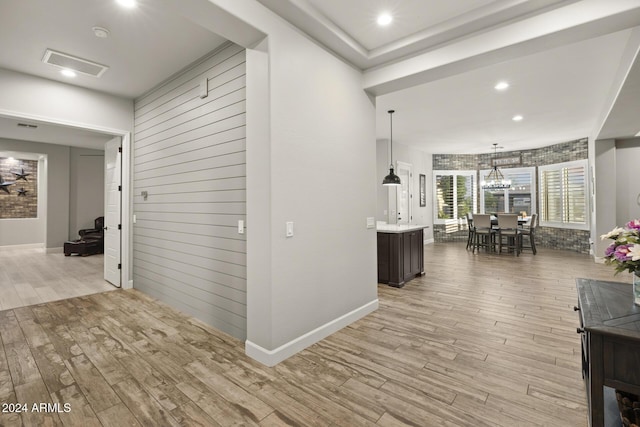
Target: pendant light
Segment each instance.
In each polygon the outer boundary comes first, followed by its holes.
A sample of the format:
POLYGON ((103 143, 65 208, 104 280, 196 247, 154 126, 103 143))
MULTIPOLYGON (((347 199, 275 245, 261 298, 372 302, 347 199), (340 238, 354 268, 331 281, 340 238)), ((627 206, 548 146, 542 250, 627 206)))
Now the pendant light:
POLYGON ((493 143, 494 149, 494 165, 488 176, 486 178, 481 184, 482 188, 489 191, 498 190, 503 190, 511 188, 511 181, 506 179, 505 179, 504 175, 500 172, 495 161, 497 154, 497 143, 493 143))
POLYGON ((390 116, 390 169, 389 173, 383 180, 382 185, 387 186, 401 186, 401 181, 399 176, 395 175, 394 170, 393 164, 392 139, 392 115, 396 110, 389 110, 388 112, 390 116))

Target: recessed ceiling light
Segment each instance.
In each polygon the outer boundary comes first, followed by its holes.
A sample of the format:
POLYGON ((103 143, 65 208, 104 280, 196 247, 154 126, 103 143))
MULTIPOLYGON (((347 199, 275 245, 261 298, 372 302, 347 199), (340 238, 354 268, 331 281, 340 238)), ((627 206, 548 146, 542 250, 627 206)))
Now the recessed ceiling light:
POLYGON ((515 121, 521 121, 523 120, 523 116, 521 115, 516 115, 512 117, 512 120, 515 121))
POLYGON ((389 13, 383 13, 379 15, 377 19, 377 23, 381 26, 385 26, 390 24, 391 23, 393 18, 392 17, 389 13))
POLYGON ((77 73, 72 70, 68 69, 63 69, 59 72, 65 76, 68 77, 73 78, 71 77, 76 77, 77 73))
POLYGON ((108 29, 101 27, 95 26, 97 27, 93 27, 92 30, 93 31, 95 36, 99 38, 107 38, 109 34, 110 33, 108 29))
POLYGON ((505 90, 509 87, 509 84, 507 82, 501 81, 502 82, 498 82, 494 87, 495 89, 500 91, 505 90))
POLYGON ((132 8, 136 7, 137 3, 136 0, 116 0, 118 4, 119 4, 123 7, 128 8, 132 8))

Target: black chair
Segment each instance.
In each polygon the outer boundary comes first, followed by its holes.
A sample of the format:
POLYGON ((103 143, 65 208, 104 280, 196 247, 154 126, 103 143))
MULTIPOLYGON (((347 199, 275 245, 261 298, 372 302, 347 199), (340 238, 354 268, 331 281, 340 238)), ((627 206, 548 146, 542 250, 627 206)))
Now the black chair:
POLYGON ((474 238, 473 251, 482 247, 491 251, 495 251, 496 243, 495 237, 496 235, 496 230, 492 228, 491 221, 491 216, 487 214, 476 214, 473 219, 474 225, 474 238))
POLYGON ((73 241, 68 241, 64 243, 64 255, 69 256, 72 254, 77 254, 81 256, 85 256, 102 253, 104 252, 104 217, 99 217, 94 220, 94 228, 90 229, 83 229, 79 230, 80 239, 73 241))
POLYGON ((104 241, 104 217, 102 216, 94 219, 94 228, 90 229, 83 229, 79 230, 78 234, 79 234, 82 240, 99 240, 104 241))
POLYGON ((467 213, 466 216, 468 231, 468 236, 466 248, 468 251, 468 249, 473 247, 474 240, 475 234, 475 230, 473 221, 473 217, 471 213, 467 213))
MULTIPOLYGON (((520 230, 521 237, 522 241, 524 237, 528 237, 529 239, 530 248, 535 256, 537 252, 535 242, 535 231, 538 226, 538 215, 532 213, 528 228, 527 225, 520 230)), ((524 242, 522 244, 522 249, 525 249, 524 242)))
POLYGON ((521 249, 521 232, 518 226, 518 218, 517 214, 498 214, 498 229, 499 251, 501 254, 503 246, 510 250, 514 251, 516 256, 519 256, 521 249), (506 239, 506 245, 505 242, 505 237, 506 239))

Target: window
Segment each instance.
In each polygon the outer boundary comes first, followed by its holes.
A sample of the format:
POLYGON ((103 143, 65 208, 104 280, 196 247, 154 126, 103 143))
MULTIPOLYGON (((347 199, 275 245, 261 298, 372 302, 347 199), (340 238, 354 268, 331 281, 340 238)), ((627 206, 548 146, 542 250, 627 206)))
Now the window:
POLYGON ((456 219, 465 218, 467 213, 472 213, 477 212, 476 184, 475 171, 434 171, 434 194, 436 199, 434 205, 436 212, 434 212, 434 223, 444 223, 448 219, 456 219))
POLYGON ((540 220, 542 225, 557 227, 588 229, 587 206, 587 159, 539 167, 540 197, 540 220))
MULTIPOLYGON (((531 167, 519 168, 500 169, 506 179, 511 181, 511 188, 504 190, 481 190, 480 212, 485 213, 507 212, 514 213, 520 213, 524 211, 528 216, 536 212, 535 172, 535 168, 531 167)), ((479 177, 484 178, 489 174, 490 170, 482 170, 479 177)))

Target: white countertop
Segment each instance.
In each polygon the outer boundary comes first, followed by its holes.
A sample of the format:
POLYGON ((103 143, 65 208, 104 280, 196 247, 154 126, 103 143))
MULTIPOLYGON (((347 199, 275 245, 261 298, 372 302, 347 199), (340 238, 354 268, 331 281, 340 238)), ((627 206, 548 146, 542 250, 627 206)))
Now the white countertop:
POLYGON ((377 232, 390 233, 402 233, 422 229, 429 228, 429 226, 425 225, 411 224, 407 225, 387 224, 377 224, 377 232))

